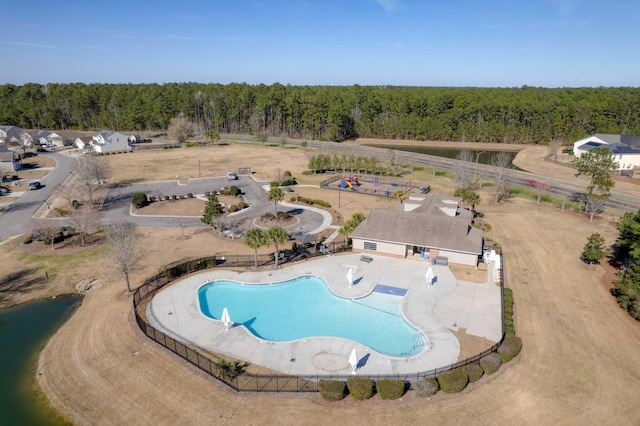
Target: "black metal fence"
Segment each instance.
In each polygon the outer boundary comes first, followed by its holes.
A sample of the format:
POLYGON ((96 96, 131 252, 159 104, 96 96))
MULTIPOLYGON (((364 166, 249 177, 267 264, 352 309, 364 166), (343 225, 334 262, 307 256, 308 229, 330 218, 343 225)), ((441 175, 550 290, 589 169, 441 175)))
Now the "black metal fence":
MULTIPOLYGON (((325 380, 346 380, 351 375, 314 375, 310 376, 278 374, 251 374, 244 372, 237 374, 229 373, 220 362, 223 358, 206 352, 198 347, 186 344, 153 327, 147 320, 144 312, 145 302, 158 290, 178 278, 196 271, 219 267, 231 267, 250 268, 255 266, 255 257, 250 255, 227 255, 202 258, 166 266, 163 271, 145 281, 133 294, 133 304, 137 324, 145 335, 191 364, 228 385, 237 391, 258 392, 318 392, 319 382, 325 380)), ((393 375, 362 375, 358 377, 368 377, 375 381, 382 379, 399 379, 410 382, 427 377, 436 377, 443 372, 479 362, 481 358, 497 350, 505 336, 504 302, 502 304, 502 337, 500 341, 485 351, 457 363, 428 371, 393 375)), ((273 255, 259 255, 258 266, 270 265, 274 260, 273 255)), ((298 260, 299 253, 294 253, 281 259, 281 264, 298 260)), ((504 288, 504 256, 500 276, 501 298, 504 288)), ((335 251, 347 251, 348 247, 335 245, 331 248, 335 251)), ((312 255, 324 255, 318 251, 312 255)))

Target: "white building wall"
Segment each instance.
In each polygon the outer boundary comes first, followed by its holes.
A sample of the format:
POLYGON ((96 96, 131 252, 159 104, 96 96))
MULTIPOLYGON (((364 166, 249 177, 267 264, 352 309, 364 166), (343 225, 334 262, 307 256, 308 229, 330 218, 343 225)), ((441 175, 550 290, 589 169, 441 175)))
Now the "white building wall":
POLYGON ((478 256, 473 254, 466 254, 443 250, 441 249, 438 256, 443 256, 447 257, 449 262, 452 263, 465 265, 472 266, 477 266, 478 256))
POLYGON ((399 244, 380 242, 373 241, 369 240, 365 240, 353 238, 352 241, 352 247, 354 251, 372 253, 376 253, 384 255, 388 255, 396 257, 406 257, 406 246, 403 244, 399 244), (371 250, 365 250, 364 245, 365 242, 371 242, 376 244, 377 248, 375 252, 371 250))

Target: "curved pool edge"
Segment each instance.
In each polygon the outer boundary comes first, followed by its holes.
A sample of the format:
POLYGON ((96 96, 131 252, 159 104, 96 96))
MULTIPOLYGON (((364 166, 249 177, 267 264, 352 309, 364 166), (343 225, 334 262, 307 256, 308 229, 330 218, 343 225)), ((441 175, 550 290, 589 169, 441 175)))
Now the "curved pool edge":
MULTIPOLYGON (((227 270, 210 270, 188 277, 162 290, 152 298, 147 309, 148 317, 153 326, 172 337, 206 349, 289 374, 306 375, 323 374, 309 362, 317 353, 349 354, 354 346, 359 354, 369 354, 368 362, 358 370, 363 374, 413 374, 447 366, 457 362, 460 351, 458 339, 443 325, 408 312, 403 312, 403 318, 422 334, 428 336, 434 348, 424 347, 419 353, 406 357, 395 357, 382 354, 362 344, 354 344, 350 339, 315 337, 288 342, 277 342, 261 341, 243 327, 234 327, 225 333, 222 322, 205 316, 198 308, 197 289, 211 280, 222 279, 260 285, 288 280, 297 276, 313 275, 322 278, 334 295, 344 298, 358 298, 370 293, 378 282, 394 280, 396 285, 405 285, 409 290, 414 289, 408 297, 415 297, 424 292, 424 272, 416 268, 416 263, 409 263, 394 259, 373 262, 377 268, 370 268, 365 264, 359 272, 363 279, 359 284, 350 288, 345 284, 344 271, 339 261, 349 260, 357 264, 359 255, 352 254, 340 256, 327 257, 276 270, 236 272, 227 270), (398 265, 409 269, 402 273, 396 273, 398 265), (167 315, 174 304, 177 312, 167 315), (295 358, 296 362, 289 361, 295 358)), ((448 293, 455 286, 455 282, 446 284, 444 277, 439 281, 440 285, 431 296, 435 297, 431 304, 442 294, 448 293)))
MULTIPOLYGON (((359 344, 380 355, 396 359, 405 359, 413 357, 431 349, 433 345, 430 338, 421 328, 408 321, 402 309, 407 295, 403 295, 398 304, 398 315, 407 327, 411 329, 421 340, 419 350, 398 354, 381 351, 375 346, 362 341, 344 336, 327 334, 328 335, 312 335, 282 340, 262 335, 246 326, 243 322, 233 322, 233 327, 242 327, 252 336, 259 341, 274 344, 300 342, 305 342, 309 339, 320 338, 332 338, 343 339, 354 344, 359 344)), ((299 275, 284 281, 258 282, 245 282, 233 279, 224 279, 208 280, 197 288, 198 302, 197 306, 200 313, 210 320, 220 323, 222 320, 209 311, 206 301, 208 296, 202 293, 207 291, 208 287, 218 284, 230 284, 240 286, 256 287, 286 285, 304 285, 298 281, 305 279, 313 278, 321 282, 331 296, 344 301, 363 301, 373 294, 374 290, 357 297, 347 298, 336 295, 323 277, 316 275, 299 275)), ((362 305, 372 307, 369 303, 362 305)), ((399 296, 388 295, 392 297, 401 297, 399 296)), ((393 315, 393 312, 388 312, 393 315)))

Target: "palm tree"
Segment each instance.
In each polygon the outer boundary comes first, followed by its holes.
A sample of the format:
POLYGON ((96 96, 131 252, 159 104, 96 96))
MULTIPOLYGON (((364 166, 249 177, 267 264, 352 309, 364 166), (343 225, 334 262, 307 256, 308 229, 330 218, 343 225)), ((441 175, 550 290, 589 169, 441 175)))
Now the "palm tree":
POLYGON ((282 228, 279 226, 273 226, 268 229, 265 234, 265 239, 273 244, 275 248, 275 263, 274 267, 277 269, 278 268, 279 250, 279 245, 283 244, 290 239, 290 235, 282 228))
POLYGON ((255 269, 259 268, 258 267, 257 258, 257 250, 266 244, 266 240, 263 231, 258 228, 250 228, 244 235, 244 243, 251 248, 254 249, 255 265, 255 269))
POLYGON ((277 187, 271 187, 268 194, 268 200, 270 201, 274 201, 275 209, 276 217, 278 213, 277 207, 277 203, 278 201, 282 201, 284 198, 284 194, 281 188, 276 186, 277 187))
POLYGON ((399 199, 401 205, 407 196, 406 192, 400 189, 394 192, 393 195, 399 199))

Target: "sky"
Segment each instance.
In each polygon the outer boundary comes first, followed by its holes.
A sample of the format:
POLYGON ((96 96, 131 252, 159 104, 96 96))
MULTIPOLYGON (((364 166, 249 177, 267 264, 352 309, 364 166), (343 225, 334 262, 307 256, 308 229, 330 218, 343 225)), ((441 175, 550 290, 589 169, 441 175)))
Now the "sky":
POLYGON ((159 83, 176 82, 314 85, 357 85, 515 87, 523 86, 558 87, 640 86, 640 0, 199 0, 163 1, 140 0, 95 2, 90 0, 0 0, 3 25, 0 34, 0 84, 51 83, 159 83))

